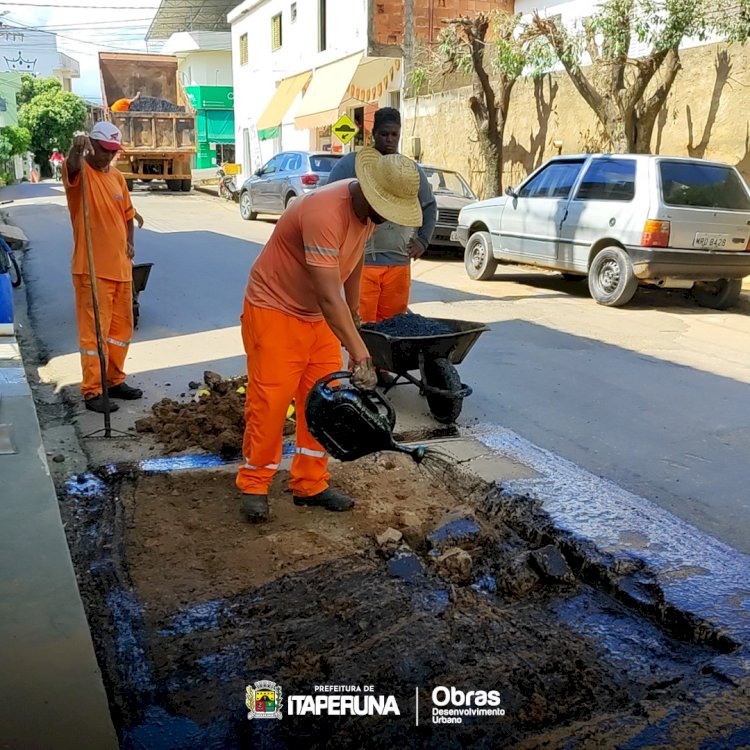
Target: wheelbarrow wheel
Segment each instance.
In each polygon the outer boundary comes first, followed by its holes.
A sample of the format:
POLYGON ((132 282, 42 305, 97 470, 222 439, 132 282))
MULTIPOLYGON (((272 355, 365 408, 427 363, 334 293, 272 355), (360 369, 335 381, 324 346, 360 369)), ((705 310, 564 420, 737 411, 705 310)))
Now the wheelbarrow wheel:
MULTIPOLYGON (((461 391, 462 385, 458 372, 453 364, 448 359, 440 358, 429 361, 424 363, 424 376, 426 385, 438 389, 456 393, 461 391)), ((434 418, 439 422, 446 424, 454 423, 462 411, 463 397, 451 397, 433 393, 428 390, 425 392, 427 403, 434 418)))

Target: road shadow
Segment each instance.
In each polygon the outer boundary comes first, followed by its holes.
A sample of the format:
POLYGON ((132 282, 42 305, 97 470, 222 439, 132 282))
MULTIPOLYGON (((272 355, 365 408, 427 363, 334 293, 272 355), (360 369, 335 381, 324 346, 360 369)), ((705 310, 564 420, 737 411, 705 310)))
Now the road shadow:
POLYGON ((49 180, 38 183, 34 183, 24 182, 0 188, 0 201, 33 199, 47 197, 57 197, 64 196, 64 188, 62 183, 49 180))

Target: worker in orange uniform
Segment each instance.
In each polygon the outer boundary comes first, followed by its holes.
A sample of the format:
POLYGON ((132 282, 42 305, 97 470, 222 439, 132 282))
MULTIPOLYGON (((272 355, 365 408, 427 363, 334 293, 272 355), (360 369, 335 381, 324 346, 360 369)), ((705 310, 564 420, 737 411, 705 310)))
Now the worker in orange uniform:
MULTIPOLYGON (((365 264, 362 276, 360 310, 362 321, 368 323, 378 322, 407 311, 411 281, 411 261, 421 257, 427 248, 433 232, 437 216, 436 202, 430 185, 422 170, 418 166, 420 179, 419 198, 422 211, 422 220, 417 231, 410 227, 401 226, 393 222, 386 222, 377 227, 365 248, 365 264)), ((373 134, 374 147, 382 154, 397 154, 401 131, 401 118, 398 109, 387 107, 377 110, 374 117, 373 134)), ((354 177, 355 154, 351 152, 336 162, 329 176, 329 183, 354 177)))
MULTIPOLYGON (((127 186, 120 172, 110 164, 121 147, 121 133, 117 127, 107 122, 97 122, 88 136, 77 134, 63 167, 63 180, 73 229, 74 245, 72 264, 73 285, 75 289, 80 349, 83 376, 81 389, 87 409, 101 413, 105 411, 98 354, 83 212, 81 168, 86 169, 88 213, 96 280, 101 329, 107 363, 107 382, 109 398, 130 400, 142 398, 142 391, 125 383, 124 365, 133 329, 132 304, 132 260, 134 256, 133 227, 134 211, 127 186)), ((110 401, 109 410, 116 411, 119 407, 110 401)))
POLYGON ((137 101, 140 97, 140 90, 134 97, 130 99, 126 98, 122 98, 117 100, 110 106, 110 110, 116 112, 124 112, 129 110, 133 103, 137 101))
POLYGON ((322 447, 307 430, 304 408, 309 391, 319 379, 342 368, 341 345, 348 351, 354 385, 367 391, 374 388, 377 380, 371 357, 358 331, 359 319, 360 282, 365 243, 378 223, 387 220, 414 227, 423 221, 418 199, 419 175, 413 161, 401 155, 384 156, 370 147, 357 154, 356 178, 323 187, 294 202, 283 214, 250 273, 241 320, 244 347, 247 354, 248 378, 245 414, 246 422, 243 447, 244 463, 239 469, 236 484, 243 494, 242 509, 247 519, 253 522, 268 520, 268 488, 282 458, 282 431, 291 399, 299 406, 296 413, 296 446, 290 484, 295 505, 322 507, 332 511, 346 511, 354 505, 353 499, 328 487, 327 457, 322 447))

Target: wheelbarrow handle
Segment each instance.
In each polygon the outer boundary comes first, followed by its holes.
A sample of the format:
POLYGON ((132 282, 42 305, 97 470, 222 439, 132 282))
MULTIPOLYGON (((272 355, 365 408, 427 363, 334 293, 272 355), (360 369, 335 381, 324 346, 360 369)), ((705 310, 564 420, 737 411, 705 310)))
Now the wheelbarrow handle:
MULTIPOLYGON (((391 422, 395 423, 396 414, 394 409, 390 402, 376 390, 370 391, 359 391, 363 397, 368 398, 384 407, 391 422)), ((347 380, 351 382, 352 376, 352 371, 339 371, 328 375, 318 381, 320 385, 330 391, 335 390, 329 387, 329 383, 338 380, 347 380)))

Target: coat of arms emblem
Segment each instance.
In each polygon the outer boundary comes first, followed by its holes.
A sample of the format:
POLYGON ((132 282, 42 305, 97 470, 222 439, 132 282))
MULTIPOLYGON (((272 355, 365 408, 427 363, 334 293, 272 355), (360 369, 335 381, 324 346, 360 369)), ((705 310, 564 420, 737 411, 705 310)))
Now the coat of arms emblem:
POLYGON ((282 719, 282 688, 272 681, 262 680, 256 682, 251 686, 246 686, 246 706, 249 710, 248 719, 282 719))

